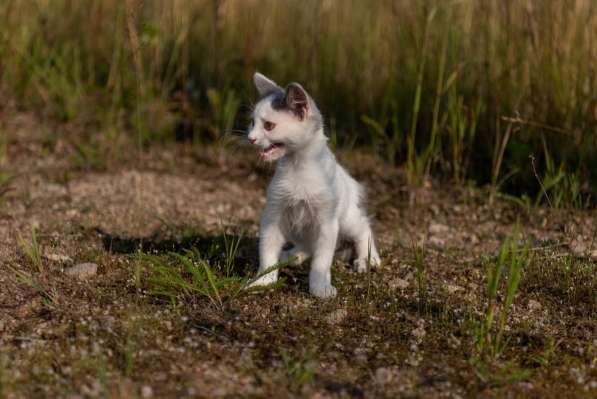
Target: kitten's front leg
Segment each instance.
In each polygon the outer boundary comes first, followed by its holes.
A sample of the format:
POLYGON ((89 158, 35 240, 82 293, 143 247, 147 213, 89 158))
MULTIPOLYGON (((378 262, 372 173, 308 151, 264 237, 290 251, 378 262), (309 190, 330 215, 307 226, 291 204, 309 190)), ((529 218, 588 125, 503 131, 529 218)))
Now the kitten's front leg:
MULTIPOLYGON (((258 275, 260 275, 278 263, 279 258, 285 239, 280 227, 279 218, 275 217, 271 214, 267 214, 263 217, 260 229, 259 246, 259 264, 258 275)), ((276 282, 278 277, 278 271, 277 269, 261 276, 249 285, 249 287, 264 286, 272 284, 276 282)))
POLYGON ((316 240, 313 253, 313 259, 311 264, 311 268, 309 276, 309 290, 312 295, 322 298, 331 298, 336 296, 336 288, 331 283, 331 268, 337 240, 339 228, 337 219, 333 219, 322 224, 319 236, 316 240))

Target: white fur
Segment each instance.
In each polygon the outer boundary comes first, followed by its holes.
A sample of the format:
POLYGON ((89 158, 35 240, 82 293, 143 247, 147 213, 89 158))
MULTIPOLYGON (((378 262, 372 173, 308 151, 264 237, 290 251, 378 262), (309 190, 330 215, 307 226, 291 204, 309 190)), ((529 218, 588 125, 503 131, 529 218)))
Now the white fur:
MULTIPOLYGON (((267 202, 261 218, 259 244, 260 261, 258 274, 262 274, 280 261, 295 257, 295 263, 300 263, 311 257, 311 266, 309 278, 309 289, 311 294, 322 298, 335 297, 336 289, 331 282, 331 267, 339 236, 354 241, 356 252, 355 269, 360 272, 366 272, 368 264, 374 267, 380 266, 380 260, 366 213, 362 205, 363 189, 337 162, 327 143, 323 130, 322 117, 313 100, 304 92, 308 101, 304 118, 287 111, 273 108, 272 103, 276 98, 289 98, 289 87, 285 92, 272 81, 257 72, 253 78, 260 94, 265 95, 256 106, 253 112, 254 123, 249 132, 248 138, 263 150, 275 143, 283 143, 283 146, 261 155, 267 161, 278 160, 274 176, 267 190, 267 202), (276 124, 270 132, 263 129, 266 121, 276 124), (281 251, 285 243, 292 243, 295 247, 288 251, 281 251)), ((260 286, 274 283, 278 277, 278 270, 273 270, 257 279, 251 286, 260 286)), ((296 90, 305 90, 297 84, 292 84, 296 90)))

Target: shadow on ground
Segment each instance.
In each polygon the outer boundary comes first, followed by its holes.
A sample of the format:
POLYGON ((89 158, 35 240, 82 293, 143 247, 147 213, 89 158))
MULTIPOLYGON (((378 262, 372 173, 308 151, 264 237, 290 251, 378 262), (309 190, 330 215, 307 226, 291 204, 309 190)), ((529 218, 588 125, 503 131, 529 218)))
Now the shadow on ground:
POLYGON ((236 274, 243 275, 252 272, 257 262, 257 238, 244 236, 236 234, 223 234, 213 235, 192 231, 179 234, 169 235, 158 231, 146 237, 127 236, 111 233, 98 228, 96 232, 100 237, 105 250, 114 254, 123 254, 146 253, 151 254, 174 253, 182 253, 195 250, 205 259, 211 262, 223 262, 230 253, 234 254, 236 274))

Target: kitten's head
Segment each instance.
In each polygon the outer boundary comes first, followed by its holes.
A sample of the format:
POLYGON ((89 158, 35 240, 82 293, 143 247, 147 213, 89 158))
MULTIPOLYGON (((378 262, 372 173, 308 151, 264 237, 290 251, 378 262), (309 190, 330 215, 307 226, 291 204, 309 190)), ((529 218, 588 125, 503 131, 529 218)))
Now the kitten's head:
POLYGON ((251 124, 249 128, 248 138, 250 142, 260 148, 260 155, 263 160, 272 162, 286 155, 298 151, 309 143, 322 126, 322 117, 314 102, 302 86, 297 83, 291 83, 284 89, 260 73, 255 73, 253 79, 258 92, 262 97, 253 110, 251 124))

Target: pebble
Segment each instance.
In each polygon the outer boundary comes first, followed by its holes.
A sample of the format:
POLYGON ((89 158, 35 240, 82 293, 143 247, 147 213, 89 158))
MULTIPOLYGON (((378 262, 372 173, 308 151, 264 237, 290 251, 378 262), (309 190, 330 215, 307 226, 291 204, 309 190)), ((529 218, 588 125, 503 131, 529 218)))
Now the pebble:
POLYGON ((464 288, 457 285, 447 284, 445 286, 447 292, 451 294, 461 290, 464 290, 464 288))
POLYGON ((530 299, 528 303, 528 308, 533 311, 534 310, 536 311, 541 310, 542 306, 540 302, 536 301, 537 300, 530 299))
POLYGON ((64 270, 65 274, 72 277, 77 278, 82 280, 90 278, 97 274, 98 265, 94 263, 81 263, 64 270))
POLYGON ((346 309, 337 309, 326 316, 325 319, 328 323, 333 324, 337 324, 343 321, 346 317, 348 313, 346 309))
POLYGON ((404 289, 408 288, 409 284, 410 283, 406 280, 400 278, 396 278, 392 280, 389 283, 390 288, 395 290, 396 289, 404 290, 404 289))
POLYGON ((445 225, 438 223, 431 223, 429 227, 429 233, 432 235, 438 235, 447 233, 449 231, 449 227, 445 225))
POLYGON ((141 388, 141 397, 144 399, 148 399, 153 397, 153 389, 149 386, 146 385, 141 388))
POLYGON ((64 263, 72 261, 72 260, 69 256, 60 254, 49 253, 44 255, 47 260, 58 262, 64 262, 64 263))

